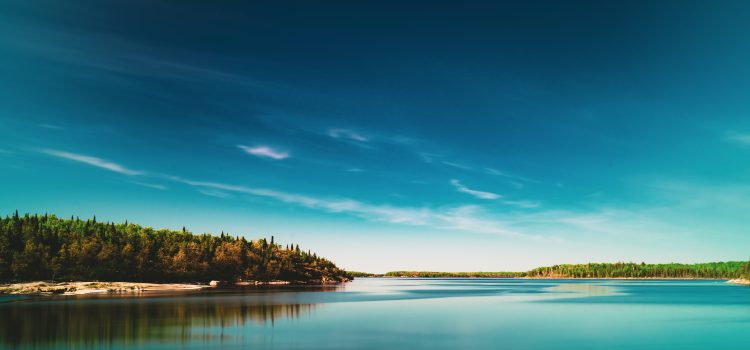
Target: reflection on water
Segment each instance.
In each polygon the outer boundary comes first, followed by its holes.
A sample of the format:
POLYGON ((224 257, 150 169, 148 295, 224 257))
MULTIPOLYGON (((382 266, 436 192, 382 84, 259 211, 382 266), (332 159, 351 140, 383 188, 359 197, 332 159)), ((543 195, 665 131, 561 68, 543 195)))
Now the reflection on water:
POLYGON ((155 294, 34 298, 0 295, 0 349, 199 349, 210 348, 297 349, 526 349, 610 349, 621 350, 644 349, 746 349, 746 335, 750 329, 750 288, 731 286, 719 281, 643 281, 480 279, 364 279, 336 288, 255 288, 155 294))
POLYGON ((38 345, 52 345, 64 339, 84 340, 92 346, 94 342, 107 344, 120 340, 134 345, 143 340, 174 342, 221 336, 221 329, 228 327, 248 327, 254 325, 273 324, 277 319, 307 317, 314 311, 314 305, 296 304, 257 304, 253 301, 220 297, 210 298, 164 298, 146 299, 138 298, 105 300, 97 299, 44 302, 18 302, 12 307, 3 307, 0 319, 0 338, 5 346, 23 348, 38 345))
POLYGON ((565 283, 549 288, 548 291, 556 292, 571 293, 575 297, 612 296, 623 294, 615 288, 615 287, 603 284, 591 283, 565 283))

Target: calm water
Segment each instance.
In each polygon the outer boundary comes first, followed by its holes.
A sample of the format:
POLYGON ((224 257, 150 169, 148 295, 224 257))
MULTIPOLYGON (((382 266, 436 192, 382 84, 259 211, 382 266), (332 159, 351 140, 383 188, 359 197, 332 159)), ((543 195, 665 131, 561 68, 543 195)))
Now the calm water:
POLYGON ((292 288, 271 291, 263 290, 186 292, 178 294, 148 294, 135 297, 62 297, 51 300, 33 300, 0 296, 0 349, 106 348, 173 349, 178 348, 279 349, 644 349, 748 349, 750 342, 750 287, 734 286, 718 281, 652 281, 461 279, 359 279, 342 287, 322 289, 292 288))

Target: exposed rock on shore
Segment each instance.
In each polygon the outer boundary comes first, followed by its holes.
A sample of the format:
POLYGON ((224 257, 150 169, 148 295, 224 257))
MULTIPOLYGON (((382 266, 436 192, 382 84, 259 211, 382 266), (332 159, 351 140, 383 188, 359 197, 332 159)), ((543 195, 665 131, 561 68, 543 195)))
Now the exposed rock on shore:
POLYGON ((0 293, 15 294, 53 294, 72 295, 102 293, 137 293, 151 291, 165 291, 196 290, 208 287, 204 285, 194 284, 171 284, 149 283, 127 282, 26 282, 24 283, 0 284, 0 293))

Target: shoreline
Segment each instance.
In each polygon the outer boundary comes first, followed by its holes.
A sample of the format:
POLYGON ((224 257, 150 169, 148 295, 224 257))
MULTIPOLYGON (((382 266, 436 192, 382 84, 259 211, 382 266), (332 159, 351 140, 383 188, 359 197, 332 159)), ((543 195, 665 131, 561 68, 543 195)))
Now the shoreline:
POLYGON ((739 279, 733 279, 726 282, 732 284, 741 285, 750 286, 750 280, 742 278, 737 278, 739 279))
POLYGON ((313 285, 330 286, 345 282, 319 281, 312 281, 308 283, 284 281, 240 281, 233 283, 224 283, 217 281, 212 281, 208 284, 192 283, 169 283, 147 282, 110 282, 88 281, 63 282, 43 281, 32 281, 30 282, 8 283, 0 283, 0 295, 41 295, 45 296, 58 295, 70 296, 75 295, 100 294, 131 294, 151 292, 195 291, 205 289, 243 287, 256 286, 260 287, 271 286, 309 286, 313 285))
POLYGON ((183 283, 158 283, 136 282, 107 282, 87 281, 65 282, 34 281, 32 282, 10 283, 0 284, 0 294, 21 295, 75 295, 98 294, 138 293, 147 292, 172 291, 183 291, 198 290, 206 288, 211 288, 207 285, 183 283))
POLYGON ((694 280, 717 281, 727 281, 728 283, 745 284, 745 283, 750 284, 750 280, 722 278, 688 278, 666 277, 487 277, 465 276, 433 277, 405 276, 367 276, 365 277, 356 277, 357 279, 378 278, 389 278, 396 279, 401 278, 408 279, 514 279, 537 280, 683 280, 687 281, 694 280))
MULTIPOLYGON (((287 281, 240 281, 233 284, 215 284, 213 280, 211 284, 185 283, 161 283, 139 282, 107 282, 87 281, 65 282, 34 281, 32 282, 10 283, 0 283, 0 295, 59 295, 118 294, 153 292, 194 291, 205 289, 216 288, 259 286, 268 286, 311 285, 307 283, 295 283, 287 281)), ((510 279, 533 280, 631 280, 635 281, 642 280, 677 280, 691 281, 699 280, 724 281, 729 284, 750 286, 750 280, 741 278, 733 279, 688 278, 648 277, 641 278, 627 277, 595 278, 547 277, 430 277, 388 276, 372 276, 370 277, 357 277, 357 279, 382 278, 399 279, 510 279)), ((324 282, 323 286, 332 284, 324 282)), ((345 282, 334 283, 340 284, 345 282)))

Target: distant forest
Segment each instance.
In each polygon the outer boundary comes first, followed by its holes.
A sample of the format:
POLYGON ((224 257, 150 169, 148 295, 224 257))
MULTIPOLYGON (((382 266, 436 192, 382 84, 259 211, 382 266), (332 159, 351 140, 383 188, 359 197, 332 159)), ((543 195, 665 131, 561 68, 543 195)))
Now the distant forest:
POLYGON ((538 268, 525 272, 453 272, 397 271, 380 274, 344 271, 331 262, 308 251, 300 250, 298 245, 279 245, 272 239, 247 240, 222 233, 218 236, 191 233, 184 228, 180 231, 150 228, 130 223, 97 222, 95 218, 83 221, 77 218, 62 219, 52 215, 21 215, 16 214, 0 219, 0 281, 28 281, 43 280, 66 281, 80 280, 166 282, 206 282, 211 280, 232 281, 288 281, 294 283, 332 283, 350 280, 354 277, 426 277, 501 278, 527 277, 534 278, 696 278, 717 279, 750 278, 750 263, 737 261, 693 264, 600 263, 580 264, 565 264, 538 268))
POLYGON ((522 272, 441 272, 419 271, 391 271, 381 276, 390 277, 438 278, 507 278, 524 277, 526 273, 522 272))
POLYGON ((748 272, 748 262, 732 261, 730 262, 717 262, 690 264, 680 264, 676 263, 664 264, 628 263, 602 263, 580 264, 567 264, 536 268, 526 273, 526 276, 531 277, 551 278, 560 277, 585 278, 694 278, 717 279, 731 279, 740 277, 748 272))
POLYGON ((180 231, 150 228, 131 223, 96 222, 96 218, 85 220, 76 218, 62 219, 52 215, 29 215, 19 216, 17 211, 14 215, 0 218, 0 281, 22 281, 45 280, 65 281, 82 280, 164 282, 207 282, 211 280, 232 281, 287 281, 295 283, 332 283, 350 280, 352 276, 330 261, 300 249, 298 245, 281 245, 265 239, 253 240, 227 235, 192 234, 184 228, 180 231))
POLYGON ((613 263, 567 264, 536 268, 526 272, 439 272, 417 271, 395 271, 380 275, 361 273, 356 273, 355 276, 368 277, 380 276, 391 277, 415 277, 428 278, 435 277, 458 278, 512 278, 517 277, 540 278, 674 278, 719 279, 750 278, 750 263, 738 261, 689 264, 679 264, 613 263))

